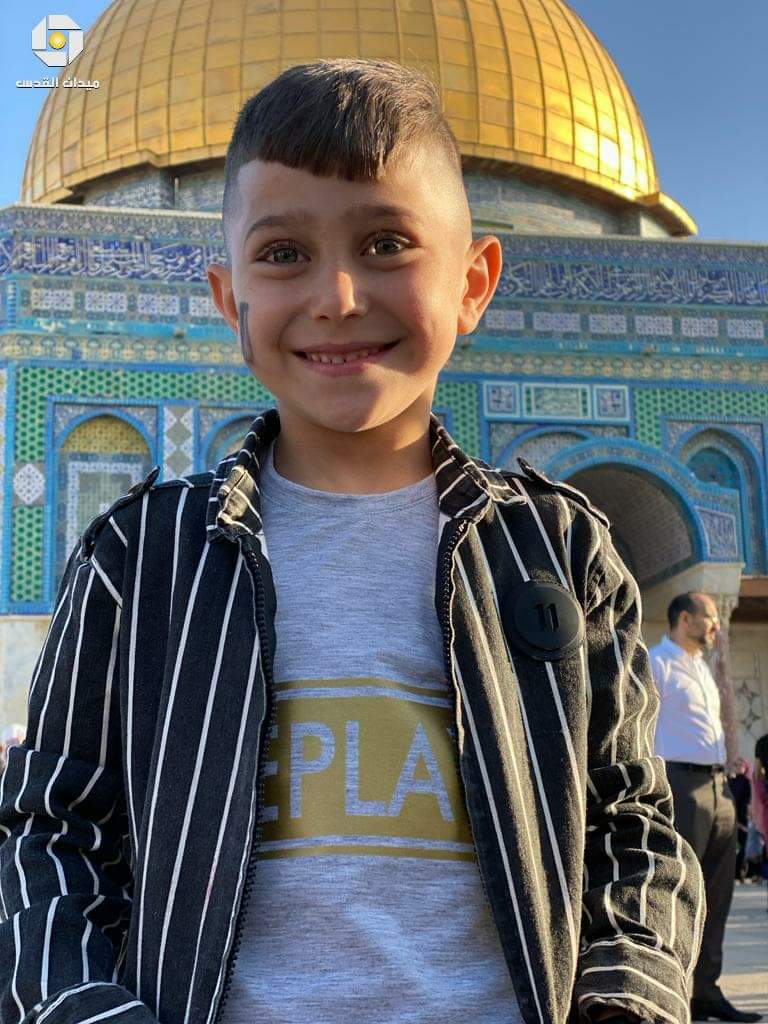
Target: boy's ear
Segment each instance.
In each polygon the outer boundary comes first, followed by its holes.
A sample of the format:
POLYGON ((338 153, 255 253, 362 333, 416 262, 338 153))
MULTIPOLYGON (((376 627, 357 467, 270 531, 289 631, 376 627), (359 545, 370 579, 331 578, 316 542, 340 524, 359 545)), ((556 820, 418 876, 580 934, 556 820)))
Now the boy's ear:
POLYGON ((211 263, 206 268, 207 277, 215 305, 234 332, 238 335, 239 327, 237 306, 232 287, 232 273, 230 268, 223 264, 211 263))
POLYGON ((502 266, 502 250, 500 241, 496 236, 487 235, 473 241, 468 251, 465 286, 457 323, 457 333, 461 335, 468 334, 475 330, 483 313, 490 302, 498 284, 502 266))

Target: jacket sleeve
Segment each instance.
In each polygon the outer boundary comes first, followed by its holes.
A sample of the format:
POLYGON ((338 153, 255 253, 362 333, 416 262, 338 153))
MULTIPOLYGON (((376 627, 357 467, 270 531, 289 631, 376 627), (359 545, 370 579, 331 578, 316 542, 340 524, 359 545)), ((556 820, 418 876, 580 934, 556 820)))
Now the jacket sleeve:
POLYGON ((652 753, 660 699, 652 678, 648 652, 641 635, 641 600, 637 584, 616 551, 607 528, 598 523, 599 537, 587 591, 587 663, 590 692, 585 868, 581 949, 574 994, 576 1019, 590 1019, 600 1005, 625 1010, 655 1024, 685 1024, 690 1019, 687 984, 697 960, 706 909, 701 869, 693 850, 672 827, 672 798, 663 761, 652 753))
POLYGON ((22 746, 12 748, 0 786, 0 1020, 5 1024, 74 1024, 106 1018, 119 1024, 152 1024, 156 1018, 118 980, 131 906, 132 878, 123 848, 127 833, 121 755, 118 679, 118 652, 122 605, 121 584, 125 555, 125 536, 111 522, 104 525, 93 546, 82 541, 70 555, 49 629, 29 689, 27 738, 22 746))

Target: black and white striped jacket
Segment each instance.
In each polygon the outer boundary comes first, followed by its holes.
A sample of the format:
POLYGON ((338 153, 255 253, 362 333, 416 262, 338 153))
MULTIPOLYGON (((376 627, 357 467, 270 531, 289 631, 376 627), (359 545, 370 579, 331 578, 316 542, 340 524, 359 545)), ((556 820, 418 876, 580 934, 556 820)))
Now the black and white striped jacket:
MULTIPOLYGON (((276 409, 256 418, 242 450, 208 473, 156 485, 157 470, 91 523, 69 560, 49 631, 31 681, 27 741, 11 751, 0 795, 0 1022, 83 1024, 107 1020, 120 1024, 212 1024, 219 1019, 235 961, 254 862, 265 739, 270 722, 275 596, 259 514, 258 465, 280 426, 276 409)), ((435 604, 444 635, 446 668, 455 688, 460 769, 480 868, 525 1024, 562 1024, 586 1019, 596 1003, 612 1004, 657 1024, 689 1021, 686 985, 697 956, 705 910, 701 873, 693 853, 671 826, 671 797, 662 761, 651 755, 658 702, 641 633, 638 587, 614 550, 606 518, 580 493, 523 465, 524 476, 494 470, 463 453, 433 416, 430 427, 441 524, 435 604), (537 659, 510 637, 503 612, 513 592, 530 580, 555 585, 574 597, 587 623, 584 641, 558 660, 537 659)))

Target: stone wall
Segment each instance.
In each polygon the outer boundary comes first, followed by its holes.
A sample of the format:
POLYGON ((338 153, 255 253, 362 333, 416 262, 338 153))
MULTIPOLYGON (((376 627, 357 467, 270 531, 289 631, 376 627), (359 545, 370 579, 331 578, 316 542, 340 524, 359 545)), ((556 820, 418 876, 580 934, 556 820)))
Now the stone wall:
POLYGON ((174 187, 173 178, 167 171, 160 169, 144 169, 136 171, 128 172, 105 179, 101 182, 91 184, 83 194, 83 204, 90 206, 104 206, 137 209, 168 209, 174 207, 174 187))
POLYGON ((736 714, 741 755, 750 759, 754 757, 754 747, 756 739, 768 732, 768 631, 764 623, 731 622, 730 624, 731 673, 736 701, 736 714))
POLYGON ((0 729, 11 722, 25 723, 27 716, 27 697, 37 658, 44 642, 50 620, 48 616, 0 616, 0 729))
POLYGON ((543 184, 530 182, 514 177, 489 176, 469 172, 464 175, 473 221, 478 229, 500 227, 522 234, 574 235, 591 236, 624 234, 633 235, 645 234, 649 229, 650 216, 630 208, 624 211, 581 196, 571 191, 561 191, 543 184))
MULTIPOLYGON (((466 171, 464 177, 470 206, 477 229, 502 228, 524 234, 575 235, 587 236, 614 235, 630 235, 648 237, 667 237, 667 231, 645 211, 635 207, 619 208, 577 194, 512 176, 496 176, 466 171)), ((224 183, 224 166, 213 166, 204 170, 150 169, 121 173, 87 188, 83 195, 84 205, 155 209, 176 209, 194 212, 221 212, 224 183)))

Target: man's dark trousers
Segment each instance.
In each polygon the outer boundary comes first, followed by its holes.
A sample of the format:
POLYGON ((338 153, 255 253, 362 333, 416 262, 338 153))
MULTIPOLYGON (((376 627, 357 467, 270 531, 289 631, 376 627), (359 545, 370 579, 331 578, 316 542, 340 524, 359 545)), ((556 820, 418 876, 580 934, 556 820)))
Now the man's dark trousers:
POLYGON ((737 851, 735 803, 724 771, 709 773, 667 761, 666 765, 674 802, 674 823, 677 830, 692 846, 701 863, 706 889, 707 911, 701 950, 693 978, 693 998, 706 1001, 719 999, 720 995, 717 984, 722 968, 724 932, 733 894, 736 855, 737 851))

